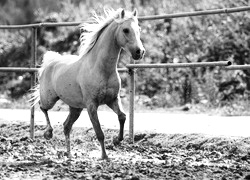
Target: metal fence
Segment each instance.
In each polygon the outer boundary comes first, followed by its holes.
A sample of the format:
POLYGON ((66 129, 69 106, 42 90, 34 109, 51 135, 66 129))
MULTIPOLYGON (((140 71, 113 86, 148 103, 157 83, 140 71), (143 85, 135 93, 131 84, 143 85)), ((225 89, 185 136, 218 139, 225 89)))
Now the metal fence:
MULTIPOLYGON (((130 82, 129 98, 130 96, 129 109, 129 136, 133 143, 134 137, 134 107, 135 85, 135 75, 134 68, 177 68, 200 67, 223 66, 227 70, 250 69, 250 65, 231 65, 230 61, 211 62, 201 63, 173 63, 151 64, 133 64, 133 61, 131 59, 131 63, 126 65, 126 68, 119 68, 118 71, 121 72, 128 72, 130 78, 129 82, 130 82)), ((42 23, 22 25, 0 25, 0 29, 31 29, 32 33, 31 44, 31 56, 30 67, 0 67, 0 72, 27 72, 31 73, 31 86, 34 86, 36 83, 36 73, 39 69, 35 67, 37 60, 37 29, 44 27, 67 26, 78 26, 81 22, 63 22, 59 23, 42 23)), ((139 21, 154 20, 165 19, 186 17, 206 15, 223 14, 240 12, 245 11, 250 11, 250 6, 245 6, 243 7, 229 8, 212 10, 202 11, 189 12, 170 14, 158 15, 138 17, 139 21)), ((33 107, 31 108, 30 123, 30 137, 34 139, 34 124, 35 108, 33 107)))

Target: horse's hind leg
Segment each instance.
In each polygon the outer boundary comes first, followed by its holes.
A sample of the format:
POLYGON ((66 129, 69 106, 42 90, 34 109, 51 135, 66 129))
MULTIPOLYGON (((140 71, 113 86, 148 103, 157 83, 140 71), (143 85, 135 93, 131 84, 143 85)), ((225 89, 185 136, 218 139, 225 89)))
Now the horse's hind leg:
MULTIPOLYGON (((49 95, 45 93, 41 93, 40 96, 40 108, 45 115, 47 124, 46 129, 44 133, 44 135, 45 139, 49 140, 50 139, 53 137, 53 128, 52 128, 48 114, 48 110, 52 108, 58 100, 59 98, 54 94, 56 93, 50 93, 50 95, 49 95)), ((41 92, 46 92, 44 91, 43 91, 41 92)))
POLYGON ((47 124, 46 129, 44 133, 44 138, 48 140, 52 138, 53 136, 53 129, 50 123, 50 118, 49 120, 48 112, 47 111, 49 110, 43 109, 41 106, 40 108, 45 115, 47 124))
POLYGON ((64 127, 64 131, 66 142, 68 158, 71 158, 71 154, 70 149, 71 151, 70 144, 70 133, 73 125, 76 120, 77 120, 81 113, 82 109, 78 108, 76 108, 70 107, 70 111, 68 116, 65 122, 63 123, 64 127))
POLYGON ((126 120, 126 114, 125 114, 121 104, 121 101, 119 97, 115 99, 116 100, 108 104, 107 105, 118 115, 118 119, 120 124, 120 131, 118 137, 118 141, 117 139, 113 139, 113 143, 115 144, 119 144, 119 142, 123 140, 124 129, 124 125, 126 120))

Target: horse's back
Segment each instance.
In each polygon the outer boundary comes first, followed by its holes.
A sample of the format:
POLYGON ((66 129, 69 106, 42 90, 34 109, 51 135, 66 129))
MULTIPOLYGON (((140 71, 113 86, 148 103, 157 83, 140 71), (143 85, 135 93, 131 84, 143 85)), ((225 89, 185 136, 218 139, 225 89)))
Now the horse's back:
POLYGON ((52 51, 48 51, 44 54, 43 58, 43 62, 41 67, 39 71, 39 76, 41 77, 43 73, 44 70, 46 70, 48 74, 48 70, 47 69, 53 70, 53 67, 58 64, 62 65, 60 66, 65 66, 73 63, 79 59, 79 56, 75 55, 62 55, 56 52, 52 51))

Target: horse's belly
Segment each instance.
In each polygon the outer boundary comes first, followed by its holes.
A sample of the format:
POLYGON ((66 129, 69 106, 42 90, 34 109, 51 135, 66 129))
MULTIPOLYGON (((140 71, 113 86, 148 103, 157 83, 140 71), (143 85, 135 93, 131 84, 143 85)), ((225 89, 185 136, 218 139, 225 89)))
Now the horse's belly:
POLYGON ((71 95, 67 96, 60 97, 61 100, 68 105, 75 108, 85 108, 86 106, 85 104, 81 99, 71 95))
POLYGON ((63 86, 57 89, 56 90, 58 96, 63 102, 72 107, 79 108, 84 108, 85 106, 85 104, 83 100, 82 93, 79 87, 79 86, 74 85, 70 84, 66 85, 68 86, 63 86))

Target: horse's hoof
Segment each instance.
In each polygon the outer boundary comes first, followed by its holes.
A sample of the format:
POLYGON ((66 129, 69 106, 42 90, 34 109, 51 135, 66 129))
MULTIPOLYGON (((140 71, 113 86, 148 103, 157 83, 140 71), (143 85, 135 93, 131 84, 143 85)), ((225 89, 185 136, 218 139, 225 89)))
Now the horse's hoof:
POLYGON ((115 146, 120 145, 121 141, 120 138, 116 137, 113 138, 113 143, 115 146))
POLYGON ((103 156, 99 159, 102 160, 109 160, 109 157, 105 154, 106 155, 101 155, 103 156))
POLYGON ((53 136, 53 132, 52 131, 54 130, 46 130, 44 134, 44 138, 47 140, 50 140, 53 136))
POLYGON ((71 161, 72 160, 72 156, 70 152, 65 152, 65 155, 68 159, 69 160, 71 161))

